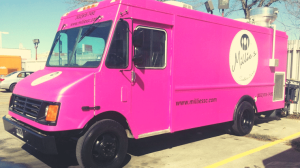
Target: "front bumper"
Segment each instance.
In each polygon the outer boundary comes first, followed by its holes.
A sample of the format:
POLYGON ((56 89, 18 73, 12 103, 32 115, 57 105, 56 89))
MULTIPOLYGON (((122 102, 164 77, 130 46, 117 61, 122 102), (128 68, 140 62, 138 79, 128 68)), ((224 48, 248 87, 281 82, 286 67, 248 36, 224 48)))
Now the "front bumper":
POLYGON ((41 132, 18 121, 11 118, 7 118, 4 115, 3 120, 4 126, 6 131, 10 133, 28 144, 29 145, 33 147, 37 150, 43 153, 48 154, 58 154, 55 139, 55 137, 50 135, 46 135, 46 134, 41 132))

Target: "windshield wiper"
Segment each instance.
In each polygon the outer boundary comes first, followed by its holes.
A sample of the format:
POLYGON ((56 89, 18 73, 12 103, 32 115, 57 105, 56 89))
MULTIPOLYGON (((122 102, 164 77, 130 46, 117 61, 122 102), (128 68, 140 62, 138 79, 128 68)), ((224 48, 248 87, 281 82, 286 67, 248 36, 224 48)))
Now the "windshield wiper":
POLYGON ((59 32, 59 34, 57 38, 55 40, 53 46, 53 50, 59 40, 61 36, 60 34, 62 30, 66 25, 67 24, 63 24, 59 32))
POLYGON ((78 42, 78 43, 85 37, 91 33, 97 28, 93 26, 97 20, 102 16, 100 14, 89 27, 86 32, 82 35, 78 42))
MULTIPOLYGON (((72 60, 74 54, 76 54, 76 51, 75 51, 79 42, 85 37, 95 30, 96 28, 97 27, 93 27, 93 26, 98 19, 103 17, 100 15, 99 15, 89 27, 86 32, 82 35, 80 39, 77 37, 78 38, 75 38, 80 40, 76 40, 76 42, 73 49, 71 54, 70 59, 68 62, 68 65, 69 67, 72 60)), ((81 30, 78 35, 80 35, 82 30, 82 28, 79 30, 81 30)))
POLYGON ((58 40, 59 38, 60 40, 61 35, 60 34, 62 30, 66 25, 67 24, 63 24, 59 32, 59 36, 57 37, 55 41, 55 46, 58 40))
POLYGON ((78 41, 80 35, 82 32, 82 28, 80 28, 76 39, 77 39, 73 48, 70 58, 68 62, 68 65, 69 67, 72 60, 74 53, 76 53, 76 49, 79 42, 78 43, 79 39, 78 41))

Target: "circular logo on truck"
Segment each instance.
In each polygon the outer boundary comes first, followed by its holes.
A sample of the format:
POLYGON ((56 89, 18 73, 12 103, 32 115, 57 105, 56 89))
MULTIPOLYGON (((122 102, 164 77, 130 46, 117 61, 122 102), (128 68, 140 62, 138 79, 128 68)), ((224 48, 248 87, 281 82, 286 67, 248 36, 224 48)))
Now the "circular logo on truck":
POLYGON ((43 76, 34 80, 31 84, 31 86, 35 86, 39 84, 43 83, 52 79, 58 76, 63 72, 59 71, 56 71, 58 72, 54 72, 43 76))
POLYGON ((252 33, 246 30, 240 30, 235 36, 232 41, 230 49, 229 57, 229 61, 230 69, 232 76, 237 83, 241 85, 246 85, 250 83, 254 77, 257 69, 258 63, 258 50, 257 45, 255 39, 252 34, 252 33))
POLYGON ((250 42, 249 44, 249 38, 247 34, 243 34, 240 41, 241 46, 243 50, 247 50, 249 46, 250 42))

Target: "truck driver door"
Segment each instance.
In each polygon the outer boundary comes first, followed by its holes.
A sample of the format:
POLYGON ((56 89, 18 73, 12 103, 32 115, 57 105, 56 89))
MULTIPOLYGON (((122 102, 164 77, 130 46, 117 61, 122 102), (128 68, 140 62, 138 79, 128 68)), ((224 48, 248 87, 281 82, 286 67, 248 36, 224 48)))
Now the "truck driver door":
POLYGON ((159 27, 154 27, 149 24, 145 24, 145 22, 139 23, 139 21, 134 21, 133 26, 134 34, 133 39, 135 44, 133 54, 133 71, 135 78, 132 87, 132 116, 134 117, 135 125, 139 138, 169 132, 169 116, 170 82, 170 64, 167 53, 168 45, 168 32, 171 30, 163 26, 159 27), (137 33, 139 37, 134 37, 137 33))

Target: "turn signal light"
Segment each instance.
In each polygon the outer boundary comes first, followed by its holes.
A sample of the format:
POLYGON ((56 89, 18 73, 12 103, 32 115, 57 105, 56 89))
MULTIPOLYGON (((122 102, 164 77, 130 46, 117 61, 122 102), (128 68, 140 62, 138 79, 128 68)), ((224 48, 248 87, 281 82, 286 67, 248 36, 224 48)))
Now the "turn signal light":
POLYGON ((46 113, 47 114, 46 117, 46 121, 56 121, 57 116, 58 112, 58 110, 59 106, 57 105, 49 105, 48 110, 46 113))
POLYGON ((65 13, 62 17, 68 16, 67 15, 71 12, 66 12, 68 13, 65 13))

